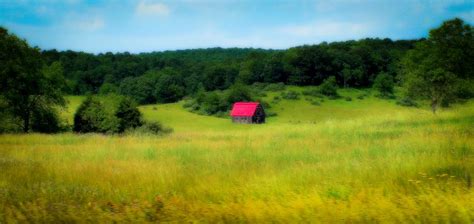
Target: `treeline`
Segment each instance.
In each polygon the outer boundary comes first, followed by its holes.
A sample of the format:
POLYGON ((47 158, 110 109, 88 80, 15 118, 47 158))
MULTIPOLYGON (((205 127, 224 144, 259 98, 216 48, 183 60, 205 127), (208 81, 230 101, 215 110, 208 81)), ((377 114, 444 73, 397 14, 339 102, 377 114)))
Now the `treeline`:
POLYGON ((339 86, 350 87, 371 87, 377 75, 383 73, 395 77, 399 70, 399 61, 406 51, 413 48, 417 40, 409 40, 393 41, 389 39, 364 39, 357 41, 350 41, 301 46, 284 50, 241 49, 237 48, 224 49, 218 48, 171 51, 136 54, 122 53, 108 53, 95 55, 81 52, 67 51, 59 52, 55 50, 43 51, 42 54, 47 64, 58 61, 63 65, 65 78, 67 83, 63 90, 68 94, 81 95, 89 93, 107 93, 114 92, 130 96, 142 104, 160 102, 174 102, 185 96, 194 94, 201 90, 210 91, 227 89, 235 83, 249 84, 258 83, 281 83, 293 85, 320 85, 327 77, 334 76, 339 86))

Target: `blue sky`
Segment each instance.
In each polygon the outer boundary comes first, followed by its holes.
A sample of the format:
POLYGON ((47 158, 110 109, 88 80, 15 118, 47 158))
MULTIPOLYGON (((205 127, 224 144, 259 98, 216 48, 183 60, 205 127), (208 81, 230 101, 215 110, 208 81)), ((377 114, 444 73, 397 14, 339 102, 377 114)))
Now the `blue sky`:
POLYGON ((0 24, 21 37, 27 39, 30 44, 44 49, 77 50, 95 53, 111 51, 116 52, 128 51, 132 53, 193 48, 220 47, 252 47, 281 49, 299 45, 372 37, 399 39, 408 39, 426 37, 429 29, 439 26, 443 20, 458 17, 474 25, 474 0, 340 0, 334 1, 312 0, 180 0, 169 1, 165 0, 99 0, 95 1, 77 0, 0 0, 0 24))

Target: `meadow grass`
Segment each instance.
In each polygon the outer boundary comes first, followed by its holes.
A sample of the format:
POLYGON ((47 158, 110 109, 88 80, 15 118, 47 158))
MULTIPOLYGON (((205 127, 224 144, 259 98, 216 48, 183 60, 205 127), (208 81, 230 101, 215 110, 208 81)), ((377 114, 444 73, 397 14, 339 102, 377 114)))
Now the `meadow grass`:
MULTIPOLYGON (((435 222, 472 223, 474 219, 474 196, 472 181, 474 170, 474 101, 444 109, 435 116, 425 109, 400 107, 393 102, 370 96, 362 100, 326 100, 319 106, 312 105, 303 98, 295 101, 282 100, 271 108, 278 116, 269 118, 265 125, 233 125, 229 119, 197 115, 184 110, 181 103, 141 106, 145 119, 159 121, 175 130, 172 134, 165 136, 107 136, 95 134, 79 135, 68 133, 53 135, 34 134, 20 135, 0 135, 0 222, 28 221, 33 222, 149 222, 164 221, 187 222, 402 222, 435 222)), ((356 96, 360 90, 342 90, 341 95, 356 96)), ((74 97, 68 111, 79 104, 81 97, 74 97)), ((66 119, 72 119, 72 112, 64 114, 66 119)), ((279 93, 269 93, 268 99, 279 93)))

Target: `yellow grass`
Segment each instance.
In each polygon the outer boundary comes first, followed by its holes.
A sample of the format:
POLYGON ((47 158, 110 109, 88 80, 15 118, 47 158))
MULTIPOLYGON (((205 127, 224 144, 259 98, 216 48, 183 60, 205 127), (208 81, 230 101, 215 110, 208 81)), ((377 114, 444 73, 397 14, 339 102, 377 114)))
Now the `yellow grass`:
POLYGON ((78 135, 70 133, 55 135, 30 134, 26 135, 0 135, 0 222, 54 222, 58 221, 71 222, 131 222, 166 221, 189 222, 362 222, 433 222, 472 223, 474 219, 474 195, 472 183, 474 168, 474 103, 470 102, 441 111, 437 116, 426 110, 400 107, 391 102, 371 98, 347 102, 343 100, 327 101, 321 106, 312 106, 303 99, 298 101, 283 101, 272 109, 280 115, 263 125, 235 125, 226 119, 195 115, 182 109, 181 103, 140 107, 146 119, 160 121, 176 130, 169 136, 128 136, 78 135))

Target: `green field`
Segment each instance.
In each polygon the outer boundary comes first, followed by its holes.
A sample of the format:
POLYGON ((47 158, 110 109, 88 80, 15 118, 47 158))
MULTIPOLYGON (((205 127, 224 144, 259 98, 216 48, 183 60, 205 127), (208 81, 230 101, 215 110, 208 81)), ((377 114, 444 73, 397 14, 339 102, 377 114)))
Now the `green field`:
MULTIPOLYGON (((140 106, 145 119, 159 121, 175 130, 170 135, 160 136, 144 135, 106 136, 98 134, 79 135, 70 133, 52 135, 36 134, 0 135, 0 223, 20 221, 33 222, 147 222, 167 221, 188 222, 321 222, 359 222, 472 223, 474 219, 474 194, 472 181, 474 174, 474 102, 470 101, 441 110, 434 116, 427 107, 413 108, 397 106, 394 100, 380 100, 367 90, 340 90, 341 96, 352 96, 352 101, 325 99, 320 106, 311 105, 303 96, 300 100, 283 100, 270 108, 279 115, 268 119, 265 125, 233 125, 229 119, 197 115, 182 109, 182 103, 140 106), (360 101, 356 96, 366 91, 371 95, 360 101)), ((83 97, 69 97, 70 107, 62 114, 71 124, 73 114, 83 97)), ((268 93, 266 100, 270 101, 276 93, 268 93)), ((303 88, 291 87, 299 92, 303 88)))

